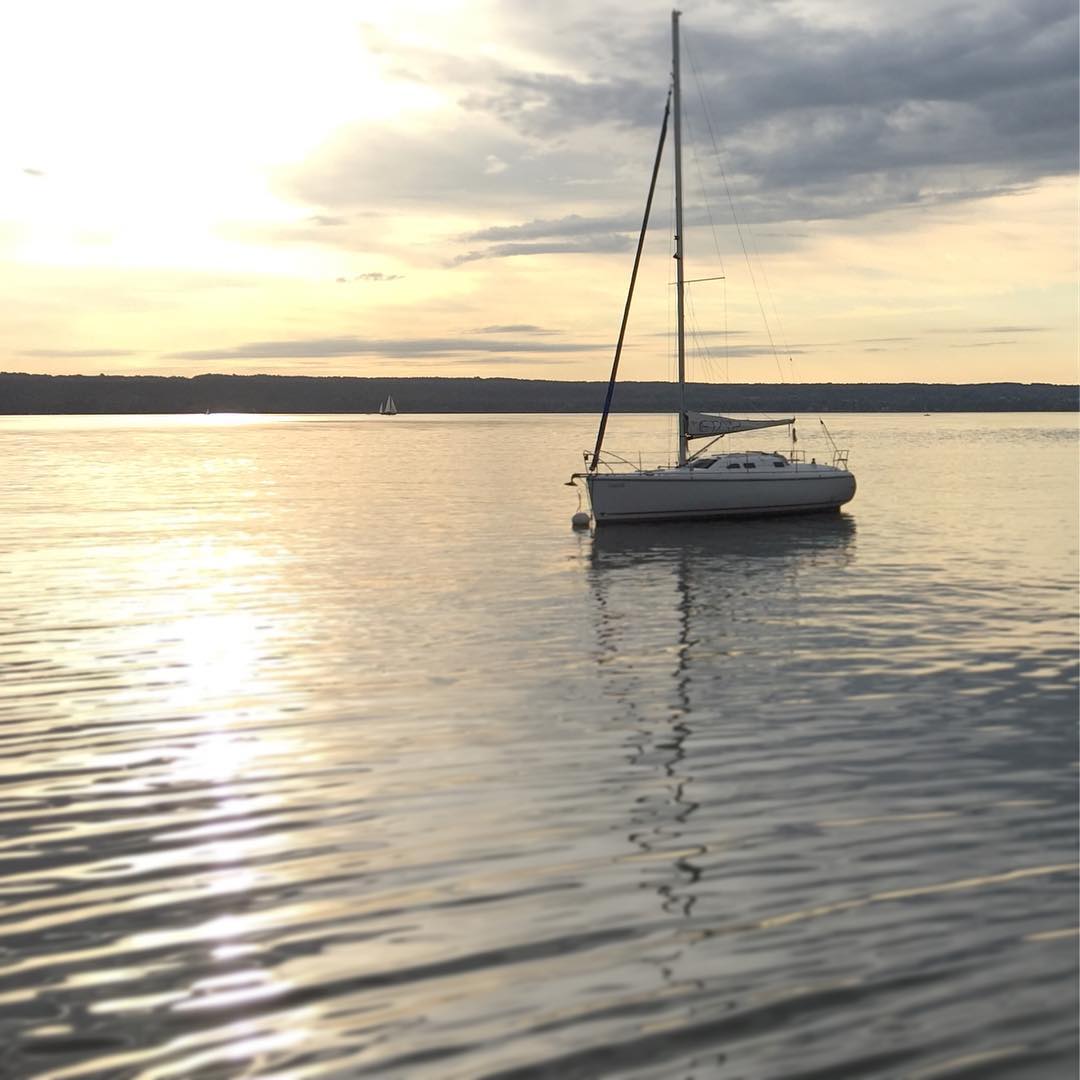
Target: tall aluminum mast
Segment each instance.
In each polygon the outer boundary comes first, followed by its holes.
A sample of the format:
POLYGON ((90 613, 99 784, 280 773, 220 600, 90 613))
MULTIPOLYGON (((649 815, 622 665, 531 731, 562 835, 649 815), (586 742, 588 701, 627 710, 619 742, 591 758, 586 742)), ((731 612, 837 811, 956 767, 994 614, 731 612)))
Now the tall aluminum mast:
POLYGON ((680 67, 679 60, 679 11, 672 10, 672 32, 673 82, 675 205, 675 246, 677 309, 677 335, 679 402, 678 443, 678 465, 685 465, 687 460, 687 415, 685 395, 684 256, 682 186, 680 67))

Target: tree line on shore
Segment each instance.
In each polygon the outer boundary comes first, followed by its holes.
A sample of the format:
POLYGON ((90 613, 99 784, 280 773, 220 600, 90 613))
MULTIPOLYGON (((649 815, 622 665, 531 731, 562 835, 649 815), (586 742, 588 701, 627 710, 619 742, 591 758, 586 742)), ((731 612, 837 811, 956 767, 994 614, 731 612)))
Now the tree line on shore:
MULTIPOLYGON (((401 413, 597 413, 602 409, 607 383, 499 378, 407 378, 206 374, 195 376, 44 375, 0 372, 0 414, 132 414, 230 412, 271 413, 374 413, 391 393, 401 413)), ((780 415, 816 412, 929 412, 1076 411, 1080 402, 1080 389, 1075 385, 1007 383, 949 384, 913 383, 790 383, 782 384, 687 384, 687 402, 693 410, 780 415)), ((612 409, 622 412, 672 412, 678 409, 677 388, 668 382, 625 382, 617 385, 612 409)))

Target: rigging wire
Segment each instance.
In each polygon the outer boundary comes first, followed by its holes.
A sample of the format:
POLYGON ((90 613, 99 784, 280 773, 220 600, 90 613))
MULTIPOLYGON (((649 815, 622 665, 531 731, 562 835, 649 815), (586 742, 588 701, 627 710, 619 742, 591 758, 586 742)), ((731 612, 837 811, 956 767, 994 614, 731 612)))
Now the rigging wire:
MULTIPOLYGON (((726 272, 720 247, 718 233, 707 194, 700 157, 696 151, 696 143, 689 114, 684 114, 683 122, 688 134, 687 140, 696 169, 704 208, 708 219, 715 252, 721 274, 719 280, 726 281, 726 272)), ((714 363, 712 355, 704 339, 704 333, 699 326, 695 326, 695 341, 709 378, 715 382, 730 381, 725 377, 722 381, 719 375, 719 366, 714 363)), ((725 357, 729 358, 730 352, 725 318, 723 337, 725 357)), ((724 295, 726 317, 726 287, 724 295)))
POLYGON ((706 102, 699 72, 691 51, 688 45, 685 49, 689 66, 694 79, 717 165, 746 264, 766 333, 777 367, 781 382, 784 381, 783 369, 753 268, 743 229, 736 212, 727 176, 723 167, 712 121, 706 102))
MULTIPOLYGON (((723 276, 723 330, 724 374, 720 375, 719 366, 705 339, 705 334, 697 320, 691 288, 685 293, 686 315, 694 346, 701 358, 708 377, 713 382, 730 384, 730 362, 731 356, 728 317, 728 295, 726 287, 726 275, 723 276)), ((717 259, 723 269, 723 258, 720 248, 718 231, 707 192, 700 156, 697 151, 690 118, 684 114, 682 122, 690 135, 688 140, 697 172, 702 204, 708 219, 717 259)), ((759 294, 758 301, 763 323, 769 336, 774 358, 777 363, 782 384, 784 377, 759 294)), ((749 396, 746 403, 751 410, 770 415, 758 402, 749 396)), ((734 206, 731 212, 734 219, 734 206)))
MULTIPOLYGON (((795 371, 791 349, 775 297, 775 292, 771 287, 768 277, 766 264, 760 253, 760 248, 755 248, 755 254, 765 284, 766 294, 774 315, 783 352, 787 355, 791 379, 795 381, 795 371)), ((757 245, 757 240, 751 231, 751 243, 757 245)))
MULTIPOLYGON (((714 381, 720 381, 710 352, 705 340, 705 332, 697 320, 696 311, 693 305, 692 289, 686 289, 684 295, 693 343, 697 354, 700 358, 707 377, 714 381)), ((721 271, 724 269, 717 239, 715 226, 712 221, 711 209, 704 195, 704 185, 700 167, 700 160, 694 149, 695 143, 689 117, 684 115, 683 122, 687 132, 687 141, 692 151, 691 155, 697 167, 703 197, 702 201, 709 218, 721 271)))
POLYGON ((706 378, 710 381, 717 382, 722 381, 719 377, 718 366, 714 360, 705 337, 706 331, 702 330, 691 293, 688 291, 686 295, 687 309, 687 319, 692 339, 696 352, 700 357, 706 378))
POLYGON ((684 113, 683 124, 688 130, 688 142, 692 152, 692 156, 698 177, 698 181, 702 196, 702 203, 708 219, 714 247, 721 275, 727 277, 716 224, 712 212, 712 208, 706 194, 707 188, 700 158, 696 150, 697 141, 693 135, 691 118, 689 113, 684 113))
MULTIPOLYGON (((683 118, 702 196, 702 206, 707 217, 717 261, 722 272, 719 278, 703 278, 722 282, 724 372, 721 379, 718 365, 705 339, 709 331, 703 330, 698 320, 691 289, 685 290, 683 317, 693 345, 691 360, 697 355, 702 359, 706 375, 709 381, 730 383, 730 345, 728 297, 725 267, 716 223, 707 193, 704 171, 689 117, 684 113, 683 118)), ((687 56, 695 82, 715 160, 724 186, 725 192, 761 317, 781 382, 786 381, 773 333, 754 271, 751 254, 755 239, 748 224, 745 235, 737 214, 727 177, 721 161, 714 129, 697 67, 689 50, 687 56)), ((772 306, 781 339, 786 339, 775 298, 759 253, 755 250, 769 302, 772 306)), ((668 289, 668 366, 669 376, 673 373, 676 362, 672 323, 672 292, 668 289)), ((671 187, 669 203, 669 223, 674 221, 675 190, 671 187)), ((669 228, 669 256, 674 256, 676 248, 673 228, 669 228)), ((759 403, 750 398, 746 403, 751 409, 765 414, 759 403)), ((694 455, 699 456, 717 440, 713 440, 694 455)), ((792 446, 796 439, 792 431, 792 446)))
MULTIPOLYGON (((773 335, 757 283, 742 225, 736 212, 730 186, 721 157, 713 123, 704 92, 701 77, 690 45, 684 41, 684 51, 694 80, 717 166, 742 250, 761 316, 781 381, 785 381, 783 371, 773 335)), ((788 360, 793 382, 795 369, 793 359, 776 303, 760 252, 755 250, 770 303, 776 316, 777 326, 788 360)), ((823 420, 819 418, 819 422, 835 453, 837 448, 823 420)), ((753 231, 747 222, 746 231, 750 238, 752 247, 754 243, 753 231)), ((797 439, 792 428, 792 447, 797 439)))
POLYGON ((823 420, 819 416, 819 422, 829 442, 834 453, 838 453, 838 448, 823 420))

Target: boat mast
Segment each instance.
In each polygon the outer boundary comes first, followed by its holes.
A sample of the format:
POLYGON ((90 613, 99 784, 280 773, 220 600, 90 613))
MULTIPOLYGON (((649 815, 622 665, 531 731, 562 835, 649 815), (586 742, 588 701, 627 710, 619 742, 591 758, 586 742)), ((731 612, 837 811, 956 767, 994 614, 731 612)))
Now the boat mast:
POLYGON ((680 69, 679 58, 679 11, 672 10, 673 113, 675 202, 675 241, 677 316, 677 342, 679 397, 678 441, 678 465, 685 465, 687 461, 687 447, 685 383, 684 251, 683 230, 680 69))

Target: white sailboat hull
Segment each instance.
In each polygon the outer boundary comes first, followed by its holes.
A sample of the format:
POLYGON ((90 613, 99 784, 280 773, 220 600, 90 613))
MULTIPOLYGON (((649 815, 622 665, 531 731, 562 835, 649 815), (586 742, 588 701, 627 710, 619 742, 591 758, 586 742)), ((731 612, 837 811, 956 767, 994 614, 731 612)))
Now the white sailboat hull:
POLYGON ((822 465, 791 465, 768 472, 681 468, 661 469, 650 472, 594 474, 586 478, 595 522, 599 523, 760 516, 837 510, 853 498, 856 489, 855 478, 848 470, 822 465))

